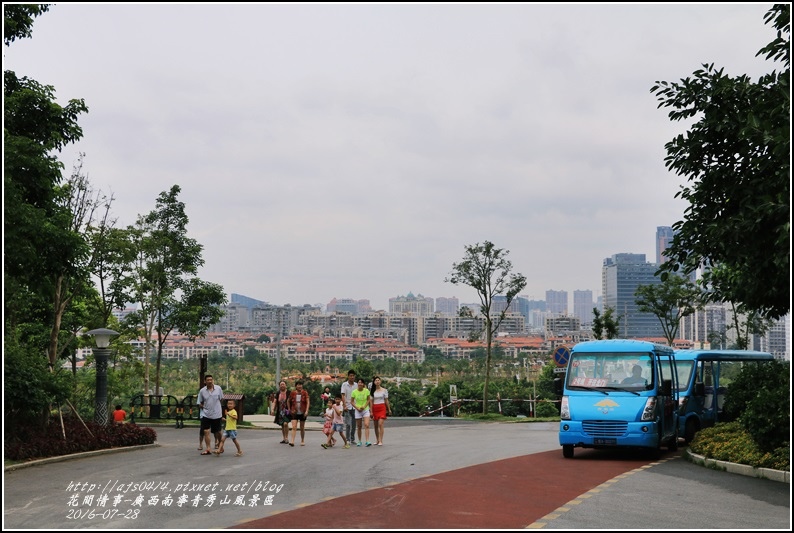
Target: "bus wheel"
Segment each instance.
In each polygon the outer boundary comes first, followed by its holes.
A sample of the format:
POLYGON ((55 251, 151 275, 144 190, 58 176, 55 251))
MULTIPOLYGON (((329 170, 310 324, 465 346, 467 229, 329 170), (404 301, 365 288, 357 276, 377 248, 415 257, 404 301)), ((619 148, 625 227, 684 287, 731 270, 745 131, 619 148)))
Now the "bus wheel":
POLYGON ((688 444, 694 439, 695 435, 699 428, 696 418, 690 418, 686 421, 685 428, 685 432, 684 439, 686 444, 688 444))
POLYGON ((573 458, 574 454, 574 446, 572 445, 563 445, 563 457, 566 458, 573 458))

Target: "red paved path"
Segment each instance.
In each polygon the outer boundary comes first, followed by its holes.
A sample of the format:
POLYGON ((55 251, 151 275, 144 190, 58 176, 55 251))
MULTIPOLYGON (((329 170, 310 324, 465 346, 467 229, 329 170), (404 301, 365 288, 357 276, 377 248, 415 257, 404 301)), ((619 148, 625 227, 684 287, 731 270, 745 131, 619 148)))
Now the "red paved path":
POLYGON ((637 457, 621 459, 605 457, 594 451, 580 451, 575 460, 563 459, 560 449, 458 469, 390 486, 341 497, 237 525, 232 528, 257 529, 327 529, 330 525, 339 522, 331 517, 356 517, 345 528, 378 529, 507 529, 524 528, 571 500, 606 481, 650 462, 637 457))

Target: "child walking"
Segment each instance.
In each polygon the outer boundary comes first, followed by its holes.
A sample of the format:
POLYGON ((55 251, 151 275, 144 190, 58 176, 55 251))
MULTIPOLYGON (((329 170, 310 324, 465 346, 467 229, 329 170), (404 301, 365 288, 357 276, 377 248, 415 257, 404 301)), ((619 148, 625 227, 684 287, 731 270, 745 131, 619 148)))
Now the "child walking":
POLYGON ((230 438, 236 446, 237 450, 235 456, 239 457, 243 455, 237 436, 237 422, 238 416, 235 408, 236 404, 236 400, 228 400, 226 412, 226 424, 219 448, 215 451, 217 457, 224 452, 224 445, 227 439, 230 438))
POLYGON ((333 409, 334 401, 328 398, 326 410, 323 412, 324 420, 323 432, 327 437, 327 442, 320 445, 326 449, 332 447, 335 441, 333 438, 333 409))
POLYGON ((329 438, 333 439, 334 432, 338 432, 344 442, 344 449, 349 449, 350 445, 345 434, 344 411, 345 411, 341 396, 337 396, 329 405, 331 405, 332 421, 332 429, 329 438))

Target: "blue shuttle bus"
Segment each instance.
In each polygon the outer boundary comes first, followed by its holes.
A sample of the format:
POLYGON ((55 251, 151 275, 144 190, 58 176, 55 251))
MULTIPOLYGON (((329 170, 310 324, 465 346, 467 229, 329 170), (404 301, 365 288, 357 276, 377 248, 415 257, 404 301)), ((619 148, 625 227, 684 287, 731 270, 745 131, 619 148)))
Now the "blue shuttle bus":
POLYGON ((723 419, 723 405, 726 393, 732 379, 738 374, 742 365, 763 363, 775 359, 771 353, 746 350, 678 350, 674 353, 678 379, 679 403, 679 433, 688 445, 698 430, 712 426, 723 419))
POLYGON ((597 340, 576 344, 570 352, 565 377, 556 381, 558 394, 562 395, 559 434, 559 441, 565 458, 573 458, 575 448, 605 448, 628 447, 649 449, 655 455, 660 455, 662 445, 673 451, 678 448, 677 377, 674 365, 674 351, 670 347, 650 342, 637 340, 597 340))

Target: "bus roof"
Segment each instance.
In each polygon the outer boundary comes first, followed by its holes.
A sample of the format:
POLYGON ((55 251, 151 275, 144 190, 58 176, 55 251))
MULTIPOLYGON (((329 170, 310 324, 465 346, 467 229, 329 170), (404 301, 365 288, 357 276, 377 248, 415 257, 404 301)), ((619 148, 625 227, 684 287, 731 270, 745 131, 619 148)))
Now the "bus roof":
POLYGON ((576 352, 649 352, 653 350, 665 352, 673 352, 671 347, 647 341, 627 339, 610 339, 608 340, 597 340, 581 342, 575 345, 571 351, 576 352))
POLYGON ((761 361, 774 360, 774 356, 770 353, 750 350, 675 350, 675 359, 685 361, 699 360, 722 361, 761 361))

